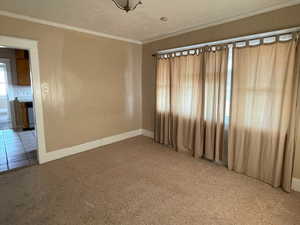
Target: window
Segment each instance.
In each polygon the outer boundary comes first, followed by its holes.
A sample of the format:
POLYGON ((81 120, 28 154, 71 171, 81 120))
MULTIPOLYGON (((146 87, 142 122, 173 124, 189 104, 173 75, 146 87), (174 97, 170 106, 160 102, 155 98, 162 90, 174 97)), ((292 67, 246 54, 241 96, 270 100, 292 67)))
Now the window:
POLYGON ((170 64, 169 60, 165 59, 167 60, 159 60, 158 65, 157 73, 162 75, 160 76, 159 76, 156 83, 157 93, 157 98, 156 102, 157 106, 157 110, 162 113, 169 112, 170 108, 170 103, 169 105, 170 97, 170 90, 169 85, 170 87, 169 72, 170 64))
POLYGON ((6 76, 6 69, 5 64, 0 64, 0 96, 7 96, 7 91, 6 76))
POLYGON ((229 47, 228 56, 227 74, 226 92, 225 101, 225 115, 224 122, 225 128, 228 128, 229 124, 230 114, 231 96, 232 84, 232 75, 233 57, 233 48, 231 47, 229 47))

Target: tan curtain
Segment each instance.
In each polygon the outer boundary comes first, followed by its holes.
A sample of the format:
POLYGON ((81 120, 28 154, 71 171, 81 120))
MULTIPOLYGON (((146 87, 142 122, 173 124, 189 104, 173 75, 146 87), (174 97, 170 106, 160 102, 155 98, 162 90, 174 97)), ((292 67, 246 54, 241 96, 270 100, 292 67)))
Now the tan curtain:
POLYGON ((201 145, 201 141, 202 115, 201 117, 202 109, 203 77, 203 53, 198 55, 190 55, 171 58, 171 125, 170 127, 171 131, 170 144, 179 151, 190 151, 195 156, 197 156, 201 145))
POLYGON ((234 49, 233 74, 231 114, 229 136, 228 165, 229 169, 254 177, 271 184, 276 187, 282 186, 286 191, 290 191, 295 143, 295 134, 296 124, 299 120, 296 113, 296 105, 299 82, 299 75, 295 71, 297 42, 294 40, 283 42, 278 42, 270 44, 264 44, 257 46, 250 46, 234 49))
POLYGON ((155 133, 155 139, 158 143, 169 145, 170 143, 170 66, 171 66, 169 57, 166 59, 158 59, 157 64, 156 75, 157 73, 156 80, 156 104, 155 133))
POLYGON ((224 120, 225 108, 226 86, 228 57, 228 53, 227 49, 221 51, 205 52, 204 55, 204 63, 205 61, 204 70, 204 82, 205 86, 204 103, 204 119, 205 123, 204 130, 204 146, 203 150, 204 152, 205 158, 212 160, 218 161, 222 161, 223 157, 224 149, 224 120))
POLYGON ((203 52, 193 55, 186 55, 173 57, 166 59, 158 59, 157 66, 156 116, 155 139, 158 143, 170 145, 179 151, 189 151, 196 157, 205 157, 212 160, 221 160, 223 148, 223 123, 224 119, 227 59, 227 49, 221 49, 216 51, 203 52))

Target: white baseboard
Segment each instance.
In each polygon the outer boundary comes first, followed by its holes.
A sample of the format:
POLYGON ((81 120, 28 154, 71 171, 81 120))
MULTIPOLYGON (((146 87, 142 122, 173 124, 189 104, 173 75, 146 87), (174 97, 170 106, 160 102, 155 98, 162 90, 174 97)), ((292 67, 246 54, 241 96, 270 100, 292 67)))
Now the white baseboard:
POLYGON ((75 154, 83 152, 100 147, 106 145, 124 140, 130 138, 135 137, 140 135, 144 135, 144 130, 142 129, 137 129, 139 130, 135 130, 123 133, 116 135, 103 138, 93 141, 74 146, 54 151, 50 152, 47 152, 39 156, 39 163, 41 164, 54 160, 58 159, 75 154))
POLYGON ((298 178, 293 178, 292 183, 292 189, 295 191, 300 192, 300 179, 298 178))
POLYGON ((143 136, 149 137, 150 138, 154 138, 154 132, 151 131, 146 129, 142 129, 142 132, 143 136))

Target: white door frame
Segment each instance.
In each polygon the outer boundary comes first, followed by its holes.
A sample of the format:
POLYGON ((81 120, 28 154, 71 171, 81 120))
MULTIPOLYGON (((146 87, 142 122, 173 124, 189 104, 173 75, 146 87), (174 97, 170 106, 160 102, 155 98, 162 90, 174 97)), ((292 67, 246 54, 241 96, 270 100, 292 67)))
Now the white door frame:
POLYGON ((39 66, 38 47, 38 42, 34 40, 24 39, 6 36, 0 36, 0 46, 11 48, 28 50, 30 59, 31 79, 33 94, 33 102, 35 111, 36 129, 37 138, 38 144, 38 151, 37 149, 39 163, 43 163, 45 158, 46 152, 45 136, 44 125, 43 113, 42 98, 42 92, 41 87, 39 66))

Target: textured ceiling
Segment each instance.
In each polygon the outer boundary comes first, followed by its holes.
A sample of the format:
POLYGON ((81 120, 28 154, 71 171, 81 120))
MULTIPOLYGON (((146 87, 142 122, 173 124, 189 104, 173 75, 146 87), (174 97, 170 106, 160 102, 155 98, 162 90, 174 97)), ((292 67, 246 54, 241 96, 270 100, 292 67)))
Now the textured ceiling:
POLYGON ((300 0, 142 0, 143 4, 134 11, 126 13, 115 7, 111 0, 0 0, 0 10, 58 23, 108 34, 130 39, 142 41, 153 39, 177 32, 188 30, 193 27, 202 26, 257 13, 294 4, 300 3, 300 0), (161 16, 168 17, 168 22, 159 21, 161 16))

